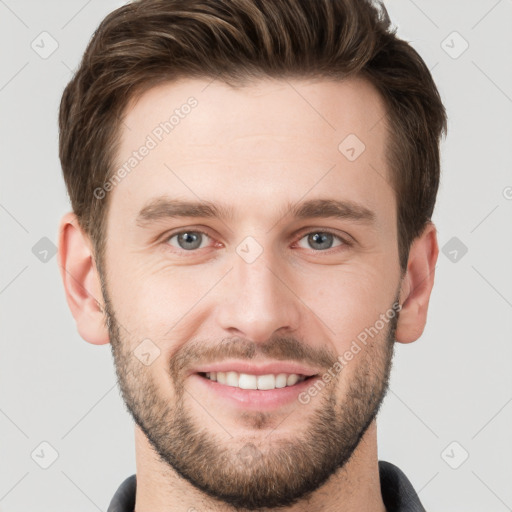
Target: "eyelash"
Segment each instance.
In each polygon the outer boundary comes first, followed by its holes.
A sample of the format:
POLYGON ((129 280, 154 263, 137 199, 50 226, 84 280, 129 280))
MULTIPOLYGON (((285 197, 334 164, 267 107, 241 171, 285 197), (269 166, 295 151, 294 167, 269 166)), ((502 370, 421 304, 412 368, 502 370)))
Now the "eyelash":
MULTIPOLYGON (((310 234, 330 234, 342 242, 342 245, 323 250, 315 250, 311 249, 312 252, 317 253, 325 253, 330 254, 344 248, 350 248, 353 244, 352 242, 332 231, 328 229, 316 229, 308 231, 301 232, 297 241, 301 240, 306 236, 310 234)), ((185 250, 177 248, 169 244, 170 239, 178 235, 185 233, 196 233, 204 235, 213 240, 213 238, 207 232, 200 229, 188 229, 169 233, 165 236, 162 243, 168 247, 172 247, 171 252, 176 254, 191 253, 196 253, 202 249, 185 250)))

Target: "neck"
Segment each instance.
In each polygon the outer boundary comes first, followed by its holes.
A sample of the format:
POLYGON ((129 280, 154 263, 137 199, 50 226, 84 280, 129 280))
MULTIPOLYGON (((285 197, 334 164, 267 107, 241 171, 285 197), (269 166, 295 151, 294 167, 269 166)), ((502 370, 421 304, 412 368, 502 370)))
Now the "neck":
MULTIPOLYGON (((308 512, 348 512, 364 510, 374 512, 386 512, 381 493, 378 463, 376 425, 374 420, 346 465, 335 473, 326 483, 308 498, 291 507, 279 508, 280 512, 303 512, 305 504, 308 512)), ((234 512, 233 508, 209 497, 182 478, 169 466, 160 459, 139 427, 135 425, 136 468, 137 482, 135 512, 196 512, 204 509, 213 512, 234 512)))

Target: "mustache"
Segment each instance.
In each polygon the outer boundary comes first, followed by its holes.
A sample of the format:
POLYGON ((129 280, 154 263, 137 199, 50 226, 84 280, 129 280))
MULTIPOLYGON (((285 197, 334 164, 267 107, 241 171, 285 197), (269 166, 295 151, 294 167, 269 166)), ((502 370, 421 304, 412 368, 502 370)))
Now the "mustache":
POLYGON ((304 342, 292 337, 276 337, 264 343, 258 343, 242 338, 236 337, 234 338, 226 338, 217 342, 195 340, 180 347, 171 358, 170 367, 171 374, 176 378, 192 366, 201 364, 212 363, 233 358, 244 360, 251 360, 260 356, 277 360, 287 360, 307 364, 327 370, 332 367, 337 360, 337 353, 324 347, 315 348, 304 342))

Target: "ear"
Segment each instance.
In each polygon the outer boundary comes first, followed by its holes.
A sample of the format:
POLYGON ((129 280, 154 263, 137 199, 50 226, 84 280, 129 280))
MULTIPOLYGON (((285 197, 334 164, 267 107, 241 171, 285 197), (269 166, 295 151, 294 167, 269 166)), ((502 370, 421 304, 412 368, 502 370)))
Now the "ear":
POLYGON ((402 280, 400 295, 400 302, 401 306, 395 338, 399 343, 409 343, 418 339, 423 332, 426 323, 428 306, 430 297, 434 282, 435 268, 439 252, 436 229, 432 222, 428 222, 421 235, 414 240, 410 249, 406 273, 402 280))
POLYGON ((59 232, 58 263, 65 290, 67 303, 76 322, 78 331, 81 337, 86 341, 93 344, 105 344, 109 342, 108 330, 105 324, 104 306, 99 276, 93 256, 92 245, 88 236, 80 228, 76 215, 71 212, 63 216, 60 223, 59 232))

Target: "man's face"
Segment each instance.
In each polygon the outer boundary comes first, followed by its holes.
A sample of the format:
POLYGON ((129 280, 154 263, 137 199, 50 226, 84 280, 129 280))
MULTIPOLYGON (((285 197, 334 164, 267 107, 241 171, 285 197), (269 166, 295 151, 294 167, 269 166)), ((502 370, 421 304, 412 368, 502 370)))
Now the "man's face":
POLYGON ((373 87, 360 79, 343 82, 263 81, 236 90, 216 81, 185 80, 152 88, 126 111, 116 170, 138 151, 137 163, 110 192, 103 287, 110 324, 109 331, 120 386, 130 412, 162 460, 199 489, 230 504, 249 509, 289 505, 316 489, 348 461, 376 414, 387 389, 397 315, 383 317, 399 299, 400 275, 396 226, 396 202, 385 160, 386 137, 383 102, 373 87), (208 212, 175 207, 177 201, 218 207, 213 217, 208 212), (172 127, 161 127, 178 108, 172 127), (309 201, 332 201, 314 205, 296 214, 309 201), (345 203, 335 217, 333 201, 345 203), (362 342, 361 332, 373 333, 362 342))

